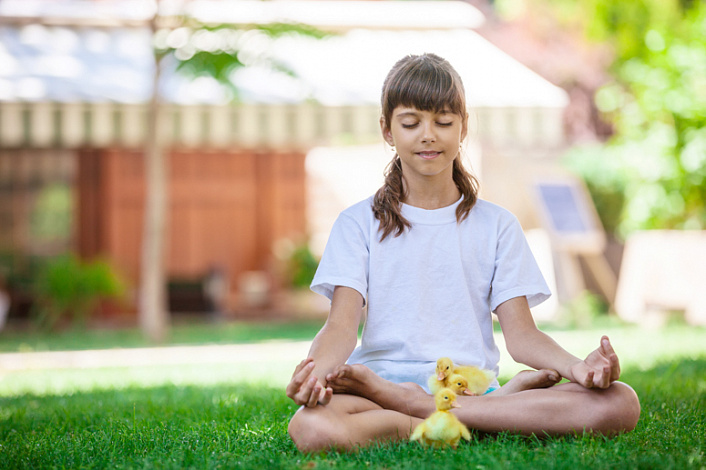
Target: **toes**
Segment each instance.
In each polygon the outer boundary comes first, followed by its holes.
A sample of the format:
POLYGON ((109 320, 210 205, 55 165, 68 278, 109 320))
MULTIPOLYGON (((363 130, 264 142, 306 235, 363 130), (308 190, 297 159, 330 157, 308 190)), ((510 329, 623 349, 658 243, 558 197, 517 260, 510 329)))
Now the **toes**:
POLYGON ((347 364, 343 364, 336 367, 333 372, 332 375, 337 378, 349 378, 353 375, 353 371, 351 366, 347 364))
POLYGON ((561 378, 560 374, 556 371, 551 369, 547 369, 546 372, 546 379, 551 382, 554 383, 560 382, 561 378))

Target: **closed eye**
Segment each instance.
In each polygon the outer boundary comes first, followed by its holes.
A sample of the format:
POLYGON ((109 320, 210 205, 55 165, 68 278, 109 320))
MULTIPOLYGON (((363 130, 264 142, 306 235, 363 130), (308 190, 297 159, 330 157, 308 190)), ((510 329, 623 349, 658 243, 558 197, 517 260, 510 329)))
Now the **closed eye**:
POLYGON ((441 126, 448 127, 454 124, 452 123, 454 122, 437 122, 437 124, 441 126))
POLYGON ((406 129, 410 129, 415 128, 418 124, 419 123, 416 123, 412 124, 402 124, 402 127, 406 129))

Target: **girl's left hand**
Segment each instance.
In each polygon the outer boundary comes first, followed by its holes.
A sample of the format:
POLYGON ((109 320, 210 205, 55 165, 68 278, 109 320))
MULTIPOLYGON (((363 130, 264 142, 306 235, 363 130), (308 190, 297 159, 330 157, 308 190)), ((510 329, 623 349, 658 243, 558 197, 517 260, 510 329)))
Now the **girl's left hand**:
POLYGON ((587 388, 598 388, 605 389, 609 387, 612 382, 618 380, 620 373, 620 367, 618 357, 613 349, 607 336, 603 336, 599 347, 588 355, 584 361, 578 362, 571 367, 571 371, 575 382, 580 384, 587 388))

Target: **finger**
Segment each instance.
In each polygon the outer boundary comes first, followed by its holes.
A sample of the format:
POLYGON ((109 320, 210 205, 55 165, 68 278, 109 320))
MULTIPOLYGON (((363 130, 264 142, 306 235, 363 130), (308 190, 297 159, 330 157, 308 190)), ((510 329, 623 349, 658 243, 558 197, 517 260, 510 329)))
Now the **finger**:
POLYGON ((309 377, 300 387, 297 391, 295 398, 295 402, 307 406, 314 386, 316 383, 315 377, 309 377))
POLYGON ((608 388, 610 384, 611 370, 610 366, 608 365, 603 368, 602 376, 601 376, 599 384, 599 388, 604 388, 602 389, 608 388))
POLYGON ((590 370, 586 376, 585 382, 584 386, 587 388, 593 388, 594 384, 593 380, 594 380, 594 370, 590 370))
POLYGON ((303 385, 305 384, 307 379, 310 377, 314 367, 314 363, 311 361, 304 363, 302 368, 298 372, 296 371, 286 389, 287 396, 291 398, 298 394, 303 385))
POLYGON ((307 358, 303 360, 296 366, 296 367, 292 375, 292 377, 293 377, 298 374, 301 370, 309 364, 313 362, 313 358, 307 358))
POLYGON ((608 337, 608 336, 604 335, 601 339, 601 350, 603 354, 607 357, 610 357, 611 355, 616 354, 608 337))
POLYGON ((319 399, 319 404, 323 405, 327 405, 331 400, 333 395, 333 389, 329 387, 327 387, 327 388, 323 390, 320 398, 319 399))
POLYGON ((608 359, 610 363, 611 370, 610 377, 610 382, 618 380, 621 371, 618 357, 612 346, 608 337, 604 335, 601 339, 601 348, 603 353, 608 359))
POLYGON ((298 384, 300 386, 307 380, 308 380, 315 366, 314 362, 310 361, 303 366, 297 374, 293 377, 291 382, 298 384))
POLYGON ((313 376, 308 379, 298 388, 294 398, 295 403, 302 405, 307 405, 310 400, 311 394, 312 396, 313 389, 317 382, 316 377, 313 376))
POLYGON ((321 385, 313 377, 314 383, 312 389, 307 402, 307 407, 311 408, 316 406, 318 402, 322 389, 321 385))
POLYGON ((619 379, 621 371, 619 361, 617 354, 612 354, 609 358, 610 362, 611 372, 610 378, 611 382, 619 379))

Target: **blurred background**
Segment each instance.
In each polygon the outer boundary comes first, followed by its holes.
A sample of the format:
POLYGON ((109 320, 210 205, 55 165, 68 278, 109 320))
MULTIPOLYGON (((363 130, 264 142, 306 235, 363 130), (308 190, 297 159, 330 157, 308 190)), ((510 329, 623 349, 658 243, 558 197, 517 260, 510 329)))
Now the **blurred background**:
POLYGON ((0 0, 0 338, 27 331, 88 327, 94 329, 138 327, 153 341, 164 341, 175 321, 220 321, 326 318, 327 301, 307 291, 332 223, 340 210, 372 194, 381 185, 383 169, 392 156, 379 137, 379 93, 386 72, 402 56, 432 51, 448 59, 460 73, 467 89, 472 131, 464 150, 466 163, 481 180, 481 196, 516 213, 555 296, 534 311, 537 321, 581 327, 602 316, 640 324, 663 325, 676 315, 691 325, 706 325, 706 298, 696 298, 706 284, 706 4, 697 1, 519 0, 418 1, 234 0, 149 1, 141 0, 0 0))

